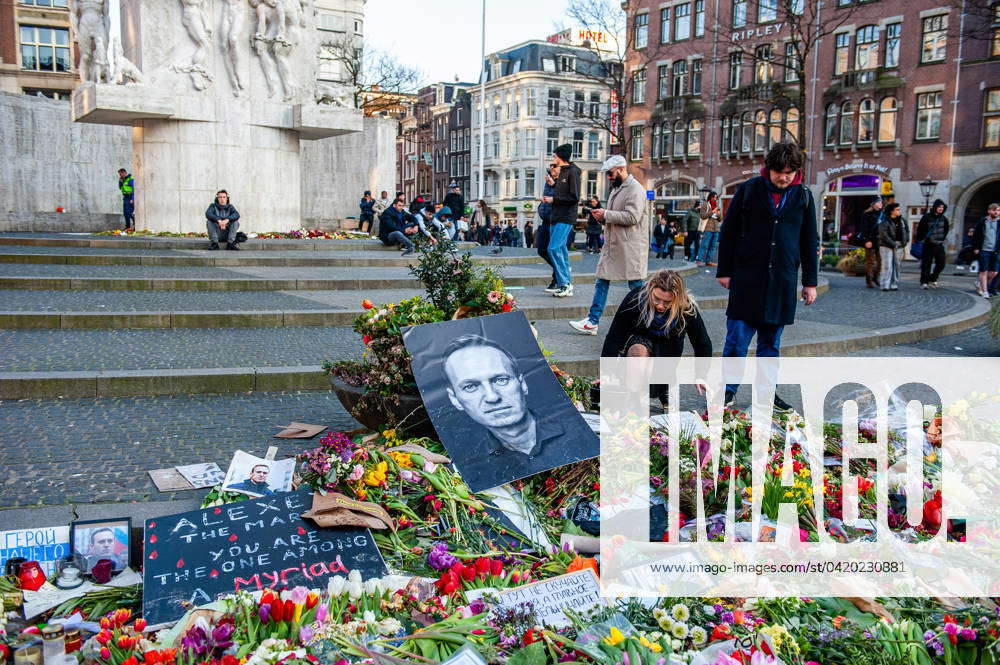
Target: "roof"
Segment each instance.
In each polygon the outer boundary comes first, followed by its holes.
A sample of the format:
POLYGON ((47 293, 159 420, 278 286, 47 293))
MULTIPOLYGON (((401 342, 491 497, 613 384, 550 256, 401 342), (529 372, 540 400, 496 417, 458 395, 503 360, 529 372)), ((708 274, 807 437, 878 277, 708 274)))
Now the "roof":
MULTIPOLYGON (((484 69, 487 73, 487 81, 492 81, 492 64, 499 58, 501 66, 500 77, 527 71, 545 71, 543 61, 548 59, 553 61, 553 65, 558 67, 558 56, 573 56, 576 60, 575 67, 578 72, 592 76, 599 75, 604 66, 595 52, 587 47, 556 43, 540 40, 530 40, 506 49, 487 55, 484 64, 484 69)), ((550 73, 557 73, 554 69, 550 73)))

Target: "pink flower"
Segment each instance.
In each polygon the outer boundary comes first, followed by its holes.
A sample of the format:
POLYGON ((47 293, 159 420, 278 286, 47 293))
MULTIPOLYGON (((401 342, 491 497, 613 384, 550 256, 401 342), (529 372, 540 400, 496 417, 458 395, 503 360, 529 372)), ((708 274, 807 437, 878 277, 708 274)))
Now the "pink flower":
POLYGON ((487 300, 491 303, 495 304, 495 303, 499 302, 501 295, 498 291, 490 291, 487 296, 487 300))
POLYGON ((313 630, 309 625, 306 625, 301 627, 299 634, 300 641, 303 643, 307 643, 311 641, 315 634, 313 630))
POLYGON ((363 477, 364 473, 364 468, 361 464, 356 464, 353 469, 352 472, 348 478, 348 480, 353 481, 358 481, 363 477))
POLYGON ((418 473, 405 469, 400 470, 400 475, 401 479, 407 482, 419 482, 422 477, 418 473))
POLYGON ((438 465, 427 460, 426 459, 423 466, 423 470, 428 473, 434 473, 438 465))
POLYGON ((318 606, 317 610, 316 617, 317 622, 321 623, 325 622, 328 617, 329 611, 328 607, 324 602, 318 606))
POLYGON ((289 597, 292 602, 297 605, 305 605, 308 594, 308 589, 302 586, 295 586, 290 592, 289 597))

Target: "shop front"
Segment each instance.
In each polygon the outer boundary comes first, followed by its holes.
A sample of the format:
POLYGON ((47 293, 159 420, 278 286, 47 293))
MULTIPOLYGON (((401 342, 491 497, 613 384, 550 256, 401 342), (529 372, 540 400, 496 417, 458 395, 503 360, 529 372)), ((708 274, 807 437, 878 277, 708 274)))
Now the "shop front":
POLYGON ((825 246, 840 247, 846 245, 849 238, 859 227, 863 213, 877 196, 881 196, 891 202, 893 193, 892 182, 884 174, 870 173, 858 173, 835 178, 826 183, 821 203, 821 238, 825 246))
POLYGON ((698 205, 701 199, 701 195, 694 182, 689 180, 679 179, 660 183, 654 188, 655 196, 653 201, 654 219, 662 214, 668 219, 673 219, 679 223, 689 209, 698 205))

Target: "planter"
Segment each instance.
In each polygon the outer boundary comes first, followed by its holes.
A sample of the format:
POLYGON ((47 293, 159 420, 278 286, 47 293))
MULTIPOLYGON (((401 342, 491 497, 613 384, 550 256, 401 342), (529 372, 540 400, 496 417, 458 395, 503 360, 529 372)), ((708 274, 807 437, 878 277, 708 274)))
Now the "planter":
POLYGON ((400 394, 397 401, 382 396, 368 394, 364 387, 351 385, 331 374, 329 378, 333 390, 343 406, 356 420, 370 430, 379 431, 385 428, 395 428, 405 430, 410 436, 439 438, 424 407, 423 401, 419 394, 415 395, 400 394))

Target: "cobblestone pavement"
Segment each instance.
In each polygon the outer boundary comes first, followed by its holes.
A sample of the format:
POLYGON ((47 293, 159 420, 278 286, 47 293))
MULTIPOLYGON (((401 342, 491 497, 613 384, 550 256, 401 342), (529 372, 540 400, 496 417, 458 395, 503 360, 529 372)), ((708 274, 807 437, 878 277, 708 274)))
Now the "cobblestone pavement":
POLYGON ((291 421, 324 424, 337 431, 359 427, 329 390, 298 392, 77 399, 27 400, 0 403, 0 469, 5 483, 0 495, 0 507, 81 503, 153 501, 202 496, 203 491, 160 493, 150 480, 147 471, 186 463, 217 462, 224 471, 237 448, 263 456, 268 446, 279 446, 279 459, 296 454, 311 443, 306 440, 274 439, 273 434, 291 421))

